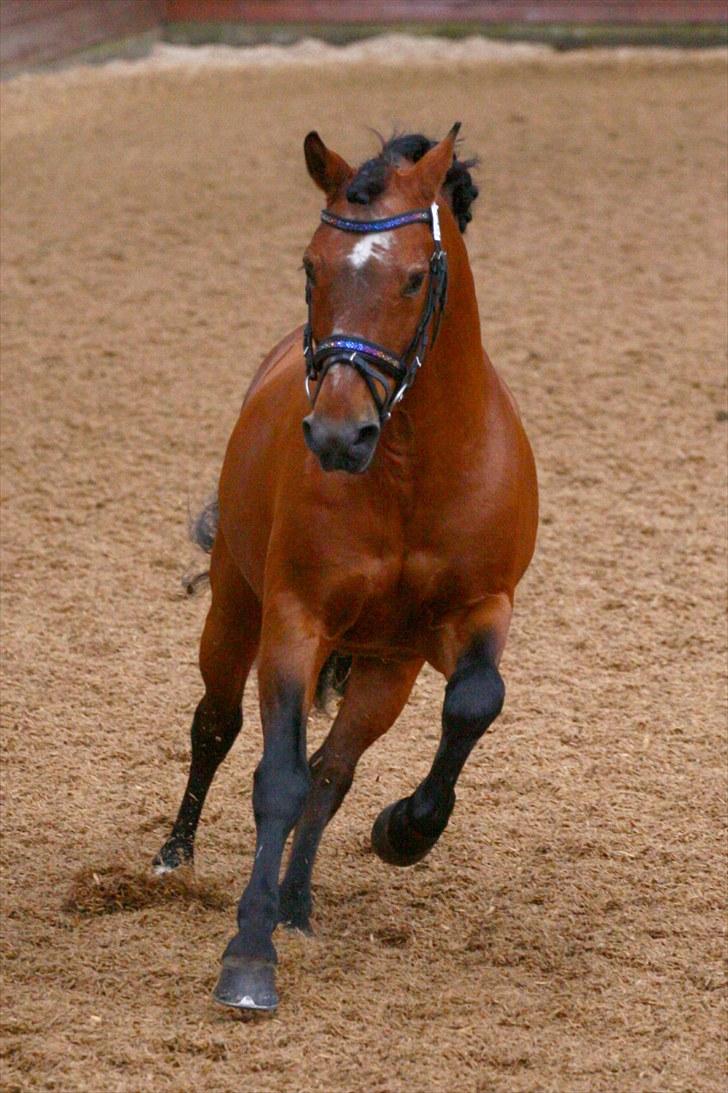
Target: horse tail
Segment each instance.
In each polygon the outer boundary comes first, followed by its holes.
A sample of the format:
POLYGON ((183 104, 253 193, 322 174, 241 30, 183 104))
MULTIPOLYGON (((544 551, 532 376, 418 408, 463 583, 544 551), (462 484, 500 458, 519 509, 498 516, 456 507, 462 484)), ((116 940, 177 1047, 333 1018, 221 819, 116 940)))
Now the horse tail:
MULTIPOLYGON (((218 499, 215 494, 205 504, 199 513, 194 516, 190 515, 188 522, 188 532, 190 540, 207 554, 211 554, 219 522, 219 506, 218 499)), ((191 596, 209 583, 209 568, 200 570, 196 564, 187 569, 182 577, 181 583, 186 594, 191 596)))
POLYGON ((315 694, 314 703, 317 708, 327 712, 330 699, 343 697, 350 674, 353 658, 335 651, 326 660, 319 675, 315 694))
POLYGON ((197 544, 205 553, 210 554, 213 546, 219 522, 219 504, 218 499, 215 494, 206 503, 202 509, 195 517, 191 517, 189 523, 189 533, 191 541, 197 544))
MULTIPOLYGON (((332 699, 343 697, 351 668, 352 658, 334 651, 326 660, 318 678, 314 701, 317 708, 326 711, 332 699)), ((207 554, 211 553, 219 523, 219 499, 214 494, 197 514, 189 517, 188 528, 190 540, 207 554)), ((200 570, 194 565, 182 576, 182 585, 187 595, 191 596, 209 583, 209 568, 200 570)))

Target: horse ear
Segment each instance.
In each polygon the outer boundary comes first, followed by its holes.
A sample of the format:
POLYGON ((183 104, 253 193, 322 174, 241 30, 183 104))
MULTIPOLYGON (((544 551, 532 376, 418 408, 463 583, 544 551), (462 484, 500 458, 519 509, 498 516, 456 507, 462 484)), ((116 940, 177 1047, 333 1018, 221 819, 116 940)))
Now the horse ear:
POLYGON ((456 122, 445 138, 429 150, 426 154, 404 173, 419 184, 424 199, 429 203, 435 200, 453 163, 455 144, 458 133, 461 127, 461 122, 456 122))
POLYGON ((327 148, 316 131, 311 131, 304 140, 304 150, 307 168, 312 179, 327 196, 331 200, 341 188, 355 173, 342 157, 327 148))

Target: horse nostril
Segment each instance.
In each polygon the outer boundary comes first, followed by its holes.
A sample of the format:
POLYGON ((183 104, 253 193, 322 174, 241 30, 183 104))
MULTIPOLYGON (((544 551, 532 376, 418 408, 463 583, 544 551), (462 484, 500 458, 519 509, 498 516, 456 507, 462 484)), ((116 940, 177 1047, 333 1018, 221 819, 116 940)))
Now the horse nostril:
POLYGON ((302 425, 305 442, 309 448, 311 448, 313 432, 312 425, 309 417, 303 418, 302 425))
POLYGON ((380 432, 380 426, 375 423, 370 423, 359 428, 355 443, 368 446, 373 447, 377 440, 380 432))

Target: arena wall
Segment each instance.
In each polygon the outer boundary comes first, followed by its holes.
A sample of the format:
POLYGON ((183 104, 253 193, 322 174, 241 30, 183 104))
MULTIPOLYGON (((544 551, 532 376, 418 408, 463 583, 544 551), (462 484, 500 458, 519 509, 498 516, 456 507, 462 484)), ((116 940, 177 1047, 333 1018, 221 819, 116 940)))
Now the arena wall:
MULTIPOLYGON (((430 26, 441 33, 457 34, 482 32, 510 37, 539 35, 561 47, 595 44, 593 28, 604 28, 600 45, 620 41, 637 44, 656 26, 685 27, 703 27, 703 33, 695 44, 717 44, 715 26, 725 23, 726 10, 722 0, 481 0, 369 0, 365 5, 358 0, 0 0, 0 64, 5 77, 35 66, 88 56, 99 61, 112 54, 144 52, 157 37, 177 42, 225 41, 235 45, 269 39, 292 40, 306 32, 336 40, 360 36, 367 27, 377 30, 399 24, 411 29, 430 26), (631 28, 638 34, 615 39, 614 27, 631 28), (566 26, 587 28, 581 32, 564 32, 566 26)), ((686 44, 680 36, 667 40, 665 44, 686 44)))

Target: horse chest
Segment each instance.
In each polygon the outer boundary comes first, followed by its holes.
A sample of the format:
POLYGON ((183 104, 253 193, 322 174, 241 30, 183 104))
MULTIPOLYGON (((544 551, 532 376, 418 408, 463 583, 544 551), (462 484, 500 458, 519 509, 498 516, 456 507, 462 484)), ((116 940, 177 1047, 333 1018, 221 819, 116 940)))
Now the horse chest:
POLYGON ((403 561, 399 589, 402 599, 411 605, 415 612, 428 618, 431 623, 435 623, 438 617, 467 604, 480 590, 484 580, 482 566, 466 555, 454 556, 430 549, 408 551, 403 561))
POLYGON ((469 566, 421 548, 402 555, 379 559, 379 564, 358 575, 358 579, 349 578, 331 595, 326 613, 332 625, 329 632, 334 631, 343 639, 342 647, 352 651, 385 650, 391 653, 410 650, 420 644, 417 635, 437 627, 443 617, 479 598, 479 582, 469 566))

